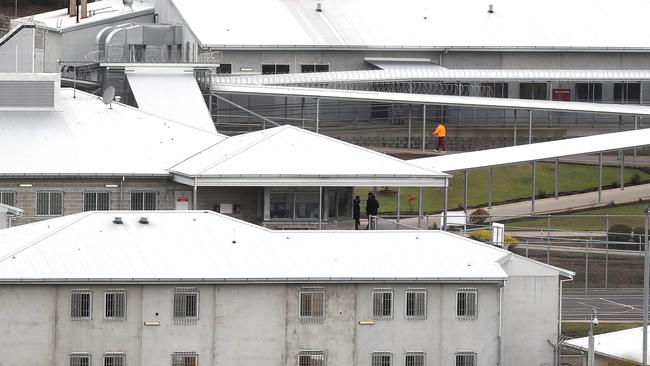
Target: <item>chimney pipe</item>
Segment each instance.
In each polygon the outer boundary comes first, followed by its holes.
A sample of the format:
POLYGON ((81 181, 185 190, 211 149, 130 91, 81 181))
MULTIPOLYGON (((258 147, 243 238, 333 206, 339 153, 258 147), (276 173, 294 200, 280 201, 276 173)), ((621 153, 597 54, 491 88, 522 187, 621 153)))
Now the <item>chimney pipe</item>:
POLYGON ((322 12, 322 5, 319 1, 319 3, 317 3, 316 10, 316 12, 322 12))
POLYGON ((489 4, 488 14, 489 13, 491 14, 494 13, 493 4, 489 4))

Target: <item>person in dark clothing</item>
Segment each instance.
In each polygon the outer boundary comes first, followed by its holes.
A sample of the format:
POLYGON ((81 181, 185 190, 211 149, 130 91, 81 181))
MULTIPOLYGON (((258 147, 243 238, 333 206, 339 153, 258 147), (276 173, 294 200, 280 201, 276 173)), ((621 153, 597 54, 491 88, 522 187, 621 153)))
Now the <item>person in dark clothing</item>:
POLYGON ((361 211, 360 202, 360 198, 357 194, 353 202, 353 217, 355 224, 355 230, 359 230, 360 220, 360 215, 361 211))
MULTIPOLYGON (((378 213, 379 204, 375 196, 372 192, 369 192, 367 201, 366 206, 366 212, 368 219, 368 224, 366 228, 367 229, 371 228, 370 227, 371 220, 371 216, 376 216, 378 213)), ((374 229, 374 224, 373 227, 374 229)))

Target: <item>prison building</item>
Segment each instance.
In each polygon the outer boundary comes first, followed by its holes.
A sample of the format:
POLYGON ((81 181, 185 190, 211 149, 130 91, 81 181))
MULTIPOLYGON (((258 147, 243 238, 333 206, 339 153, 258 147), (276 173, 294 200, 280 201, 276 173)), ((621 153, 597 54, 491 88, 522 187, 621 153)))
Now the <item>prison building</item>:
POLYGON ((398 365, 493 365, 552 364, 554 357, 553 341, 558 333, 559 285, 574 274, 495 247, 441 231, 273 231, 210 211, 113 211, 81 213, 0 230, 0 296, 3 304, 0 326, 4 331, 0 344, 6 364, 55 365, 117 364, 138 365, 398 365))

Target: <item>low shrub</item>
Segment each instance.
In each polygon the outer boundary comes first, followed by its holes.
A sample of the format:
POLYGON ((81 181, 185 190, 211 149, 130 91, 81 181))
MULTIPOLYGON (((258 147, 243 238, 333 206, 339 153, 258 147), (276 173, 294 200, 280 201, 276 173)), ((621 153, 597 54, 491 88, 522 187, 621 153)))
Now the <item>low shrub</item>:
POLYGON ((643 227, 635 227, 632 231, 632 240, 637 243, 641 243, 644 242, 645 238, 645 228, 643 227))
POLYGON ((479 225, 481 225, 488 221, 490 217, 489 213, 485 209, 479 208, 470 213, 468 220, 470 224, 479 225))
POLYGON ((510 235, 505 234, 504 241, 507 246, 507 247, 512 248, 516 247, 519 243, 519 240, 516 238, 510 235))
POLYGON ((477 230, 473 231, 469 234, 469 238, 479 241, 484 242, 490 242, 491 238, 491 234, 489 230, 485 229, 480 229, 482 230, 477 230))
POLYGON ((639 175, 638 174, 634 174, 631 178, 629 183, 633 185, 637 185, 640 184, 641 179, 639 175))
POLYGON ((608 241, 623 242, 629 242, 632 231, 632 228, 625 224, 615 224, 609 227, 608 234, 608 241))

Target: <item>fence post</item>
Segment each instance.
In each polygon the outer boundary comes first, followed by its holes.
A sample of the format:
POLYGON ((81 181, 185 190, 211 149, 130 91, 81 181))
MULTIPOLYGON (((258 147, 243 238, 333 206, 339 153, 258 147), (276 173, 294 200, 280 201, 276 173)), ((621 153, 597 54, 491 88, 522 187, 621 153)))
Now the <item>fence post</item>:
POLYGON ((608 236, 609 224, 609 216, 610 215, 606 214, 605 219, 605 244, 606 248, 605 255, 605 288, 608 288, 608 248, 609 240, 608 236))
POLYGON ((551 227, 551 219, 550 214, 547 214, 547 264, 550 264, 550 249, 551 233, 550 235, 551 227))

